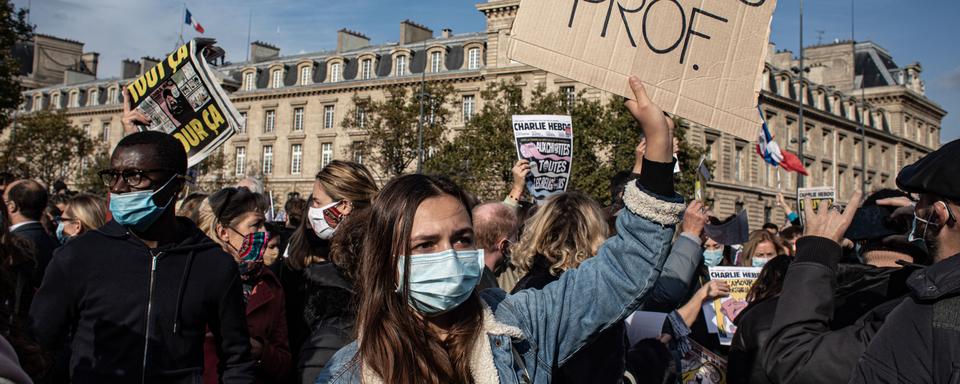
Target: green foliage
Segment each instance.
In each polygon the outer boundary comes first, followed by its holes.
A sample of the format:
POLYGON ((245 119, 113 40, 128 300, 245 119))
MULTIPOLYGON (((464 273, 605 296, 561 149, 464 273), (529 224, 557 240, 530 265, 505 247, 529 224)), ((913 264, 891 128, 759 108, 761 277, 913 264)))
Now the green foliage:
MULTIPOLYGON (((343 120, 343 126, 348 129, 364 131, 367 135, 367 147, 371 150, 369 156, 377 168, 385 172, 391 177, 402 175, 417 161, 419 153, 418 146, 418 126, 420 115, 419 87, 394 86, 386 91, 386 98, 381 101, 372 101, 361 99, 357 94, 353 98, 354 107, 343 120)), ((453 89, 449 84, 428 83, 425 89, 424 108, 422 132, 424 152, 438 147, 443 141, 449 120, 452 115, 447 106, 455 104, 452 97, 453 89)))
POLYGON ((13 56, 16 44, 31 38, 33 27, 26 22, 27 10, 23 9, 15 10, 13 3, 8 0, 0 2, 0 131, 6 128, 10 122, 10 116, 22 102, 21 87, 18 78, 22 64, 13 56))
POLYGON ((110 158, 111 154, 109 149, 105 144, 97 147, 80 168, 78 175, 74 182, 75 186, 74 189, 100 196, 106 196, 108 191, 106 186, 102 182, 99 176, 99 171, 110 168, 110 158))
POLYGON ((92 154, 94 150, 94 144, 84 131, 71 125, 62 113, 44 111, 30 114, 20 118, 7 139, 1 145, 0 164, 4 168, 25 177, 33 178, 50 185, 57 179, 68 180, 79 172, 83 159, 92 154))
MULTIPOLYGON (((697 167, 706 154, 707 150, 691 143, 687 138, 690 127, 686 122, 681 119, 675 119, 675 136, 680 138, 678 157, 681 170, 681 174, 677 177, 675 187, 678 193, 687 198, 693 198, 695 190, 695 181, 697 177, 697 167)), ((714 173, 714 165, 712 161, 704 160, 711 173, 714 173)))

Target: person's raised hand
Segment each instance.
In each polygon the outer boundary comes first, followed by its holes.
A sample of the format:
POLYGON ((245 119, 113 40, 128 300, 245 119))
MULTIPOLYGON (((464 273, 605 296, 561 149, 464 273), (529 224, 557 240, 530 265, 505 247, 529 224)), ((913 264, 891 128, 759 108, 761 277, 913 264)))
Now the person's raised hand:
POLYGON ((530 172, 531 166, 529 160, 521 159, 516 162, 511 170, 513 181, 509 197, 515 201, 519 201, 525 189, 525 181, 527 176, 530 172))
POLYGON ((861 203, 862 195, 862 191, 857 191, 852 196, 849 203, 846 208, 842 213, 826 204, 821 204, 816 213, 812 207, 812 202, 809 198, 805 199, 804 208, 805 219, 804 232, 804 236, 814 236, 827 238, 839 244, 841 243, 844 234, 852 223, 854 216, 861 203))
POLYGON ((687 233, 699 237, 702 233, 704 227, 708 220, 709 215, 704 205, 699 200, 693 200, 687 207, 683 217, 682 226, 682 233, 687 233))
POLYGON ((626 101, 625 105, 640 126, 646 137, 646 151, 644 157, 652 161, 663 163, 669 163, 673 161, 673 125, 672 120, 665 116, 661 108, 652 102, 646 93, 643 83, 635 76, 630 76, 629 83, 636 99, 626 101))
POLYGON ((139 123, 145 125, 150 125, 152 121, 149 116, 146 115, 139 110, 135 109, 131 109, 131 104, 129 92, 127 88, 123 87, 122 96, 123 94, 123 113, 121 117, 121 121, 123 126, 124 136, 139 131, 136 124, 139 123))

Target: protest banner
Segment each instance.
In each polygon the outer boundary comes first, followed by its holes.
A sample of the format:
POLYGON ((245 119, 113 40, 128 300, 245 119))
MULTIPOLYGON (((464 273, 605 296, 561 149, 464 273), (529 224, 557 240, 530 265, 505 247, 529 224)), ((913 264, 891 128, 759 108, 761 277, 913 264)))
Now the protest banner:
POLYGON ((633 74, 643 80, 650 98, 665 111, 747 140, 754 140, 761 124, 756 111, 775 0, 736 0, 708 2, 693 0, 522 0, 514 23, 507 55, 511 59, 625 97, 634 98, 626 79, 633 74))
POLYGON ((564 192, 568 185, 571 172, 573 153, 573 141, 572 122, 570 116, 551 115, 514 115, 512 120, 518 158, 530 161, 531 169, 526 181, 527 189, 538 204, 542 203, 546 197, 556 193, 564 192))
POLYGON ((730 287, 730 295, 705 304, 703 308, 709 331, 718 334, 721 345, 730 345, 736 329, 733 321, 747 305, 747 295, 757 278, 762 268, 748 267, 709 267, 710 280, 726 282, 730 287))
POLYGON ((126 86, 130 96, 131 108, 139 110, 151 119, 150 127, 139 127, 143 130, 159 131, 172 135, 182 143, 188 156, 188 166, 192 167, 214 152, 234 134, 236 128, 244 121, 220 85, 216 76, 209 67, 204 50, 214 49, 212 39, 201 41, 193 40, 180 47, 155 66, 126 86))
POLYGON ((809 198, 811 201, 812 209, 816 212, 819 208, 821 204, 826 204, 828 207, 833 205, 836 200, 836 190, 831 187, 812 187, 808 188, 798 188, 798 200, 799 212, 801 219, 801 223, 805 223, 805 200, 809 198))
POLYGON ((681 383, 686 384, 726 384, 727 364, 726 359, 714 353, 691 339, 687 339, 691 346, 691 350, 682 356, 681 364, 682 368, 681 377, 681 383))

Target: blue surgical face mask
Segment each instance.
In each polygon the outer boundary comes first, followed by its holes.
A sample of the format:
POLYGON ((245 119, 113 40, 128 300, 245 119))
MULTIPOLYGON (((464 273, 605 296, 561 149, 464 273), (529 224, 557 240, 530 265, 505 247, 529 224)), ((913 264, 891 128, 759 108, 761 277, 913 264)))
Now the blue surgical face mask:
POLYGON ((755 257, 751 259, 752 263, 752 267, 762 267, 771 259, 767 258, 761 258, 755 257))
POLYGON ((704 250, 703 252, 704 262, 706 266, 719 266, 723 259, 723 248, 713 250, 704 250))
MULTIPOLYGON (((483 268, 483 250, 456 250, 451 249, 436 253, 410 256, 409 288, 410 305, 422 314, 430 316, 444 313, 457 307, 469 298, 478 282, 483 268)), ((401 292, 403 284, 402 280, 405 268, 405 257, 398 257, 398 269, 402 281, 396 292, 401 292)))
POLYGON ((65 244, 70 238, 70 236, 66 235, 64 232, 64 222, 61 221, 58 225, 56 231, 56 233, 57 239, 61 245, 65 244))
POLYGON ((155 191, 149 190, 131 192, 120 194, 110 193, 110 202, 109 207, 115 221, 123 226, 130 227, 140 231, 148 229, 160 216, 175 199, 175 195, 171 196, 168 202, 161 207, 156 204, 153 197, 172 183, 178 176, 174 176, 160 188, 155 191))

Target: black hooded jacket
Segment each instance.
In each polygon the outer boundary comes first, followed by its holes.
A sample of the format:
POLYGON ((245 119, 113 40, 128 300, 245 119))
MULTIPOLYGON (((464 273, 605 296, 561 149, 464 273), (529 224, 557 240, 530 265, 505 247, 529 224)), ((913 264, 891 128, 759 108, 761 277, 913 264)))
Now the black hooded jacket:
POLYGON ((42 344, 54 349, 68 343, 72 354, 70 361, 71 378, 73 383, 199 383, 204 363, 203 346, 207 330, 213 333, 218 345, 223 383, 252 383, 254 366, 251 356, 237 263, 187 219, 178 218, 177 243, 150 249, 118 223, 111 221, 99 229, 81 235, 56 251, 30 309, 33 332, 42 344))
POLYGON ((907 296, 905 281, 914 267, 895 269, 856 265, 837 266, 842 254, 840 244, 822 237, 806 236, 797 241, 798 254, 788 270, 763 349, 756 355, 763 366, 771 383, 844 383, 848 381, 859 356, 863 353, 889 313, 907 296))
POLYGON ((908 281, 911 292, 911 296, 894 309, 876 335, 864 354, 860 358, 850 383, 960 383, 960 255, 956 255, 913 274, 908 281))
POLYGON ((316 378, 333 355, 344 346, 355 340, 356 311, 355 306, 355 291, 352 284, 345 279, 332 262, 309 265, 304 271, 308 295, 305 306, 304 319, 311 328, 310 336, 302 346, 297 369, 302 383, 314 383, 316 378))

